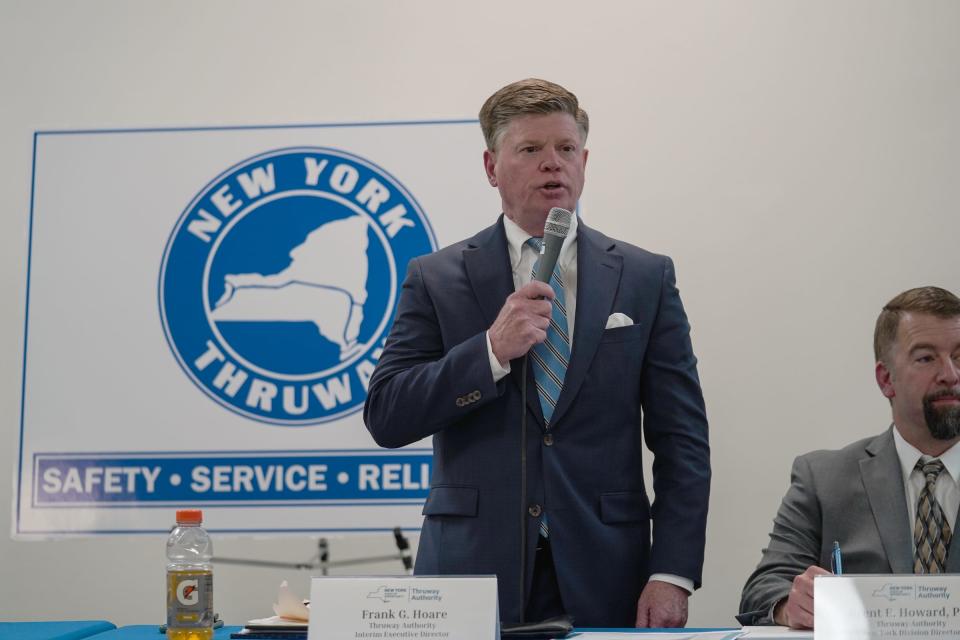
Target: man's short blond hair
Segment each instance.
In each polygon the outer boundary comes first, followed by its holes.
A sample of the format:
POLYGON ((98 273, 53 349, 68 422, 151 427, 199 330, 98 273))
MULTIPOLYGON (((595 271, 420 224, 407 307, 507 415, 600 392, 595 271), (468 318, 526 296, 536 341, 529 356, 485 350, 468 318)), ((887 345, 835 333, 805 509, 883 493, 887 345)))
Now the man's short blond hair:
POLYGON ((885 361, 896 339, 901 317, 907 312, 922 313, 944 319, 960 317, 960 298, 949 291, 935 286, 926 286, 905 291, 895 297, 885 305, 878 317, 875 328, 874 343, 875 358, 877 362, 885 361))
POLYGON ((574 118, 581 132, 582 140, 585 144, 589 128, 589 120, 587 114, 579 105, 576 95, 557 84, 541 79, 529 78, 509 84, 497 91, 486 100, 479 113, 479 119, 487 147, 490 151, 496 151, 504 133, 511 120, 517 117, 529 115, 544 115, 554 113, 567 113, 574 118))

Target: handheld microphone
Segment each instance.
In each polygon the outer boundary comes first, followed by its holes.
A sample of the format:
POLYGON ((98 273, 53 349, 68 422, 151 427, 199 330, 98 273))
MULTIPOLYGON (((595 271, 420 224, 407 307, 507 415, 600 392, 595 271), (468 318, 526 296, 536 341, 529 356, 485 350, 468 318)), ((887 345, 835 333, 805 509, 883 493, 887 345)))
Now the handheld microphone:
POLYGON ((569 231, 572 213, 565 209, 558 207, 552 207, 549 212, 545 223, 543 241, 540 257, 537 264, 535 279, 541 282, 549 283, 558 259, 563 242, 569 231))

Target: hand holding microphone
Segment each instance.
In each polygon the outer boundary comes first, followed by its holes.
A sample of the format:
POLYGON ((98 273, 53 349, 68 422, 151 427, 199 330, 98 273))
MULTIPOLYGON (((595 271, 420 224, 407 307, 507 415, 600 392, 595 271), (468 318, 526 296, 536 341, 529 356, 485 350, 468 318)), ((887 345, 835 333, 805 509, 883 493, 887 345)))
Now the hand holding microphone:
POLYGON ((522 287, 508 297, 489 331, 489 335, 492 349, 499 362, 504 366, 511 360, 527 353, 533 345, 543 342, 546 338, 546 331, 549 326, 553 299, 555 294, 549 285, 535 280, 522 287))
POLYGON ((564 209, 555 206, 549 212, 544 229, 543 248, 536 266, 536 276, 531 282, 520 288, 508 297, 489 331, 490 342, 494 354, 503 367, 512 359, 525 355, 534 345, 545 341, 551 317, 554 292, 548 283, 555 267, 564 240, 569 230, 572 214, 564 209))

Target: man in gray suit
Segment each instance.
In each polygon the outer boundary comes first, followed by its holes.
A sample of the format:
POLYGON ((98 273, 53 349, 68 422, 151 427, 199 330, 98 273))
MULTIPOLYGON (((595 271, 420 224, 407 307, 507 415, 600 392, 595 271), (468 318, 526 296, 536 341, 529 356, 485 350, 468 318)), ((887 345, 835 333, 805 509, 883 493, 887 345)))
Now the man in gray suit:
POLYGON ((842 546, 844 573, 917 573, 960 572, 960 545, 952 535, 960 502, 960 447, 954 446, 960 439, 960 299, 950 292, 936 287, 923 287, 902 292, 885 306, 877 321, 874 340, 876 381, 892 408, 893 425, 880 435, 861 440, 837 451, 817 451, 798 457, 793 464, 791 484, 776 516, 768 547, 743 590, 738 619, 744 624, 777 624, 798 628, 813 628, 813 582, 816 575, 826 574, 835 540, 842 546))

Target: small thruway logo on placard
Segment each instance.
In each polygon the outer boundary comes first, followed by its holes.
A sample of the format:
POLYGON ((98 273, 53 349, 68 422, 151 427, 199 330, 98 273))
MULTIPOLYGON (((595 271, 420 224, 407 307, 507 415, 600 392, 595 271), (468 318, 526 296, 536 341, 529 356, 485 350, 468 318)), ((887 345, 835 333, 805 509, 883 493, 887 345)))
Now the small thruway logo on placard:
POLYGON ((255 420, 291 426, 329 422, 359 410, 366 396, 367 386, 395 312, 400 280, 410 259, 437 249, 428 220, 414 197, 386 171, 359 156, 328 148, 301 147, 271 151, 246 160, 217 175, 190 203, 180 217, 166 245, 159 277, 159 307, 166 338, 182 369, 202 391, 228 409, 255 420))

